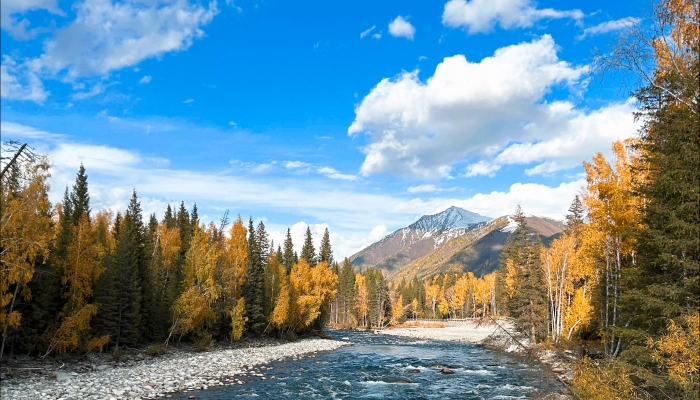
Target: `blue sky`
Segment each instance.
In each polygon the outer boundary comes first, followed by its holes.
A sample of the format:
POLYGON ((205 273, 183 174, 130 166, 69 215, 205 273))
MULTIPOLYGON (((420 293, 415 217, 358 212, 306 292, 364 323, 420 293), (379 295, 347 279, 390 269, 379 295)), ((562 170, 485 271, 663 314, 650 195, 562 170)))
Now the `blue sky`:
POLYGON ((317 235, 328 225, 337 256, 347 256, 423 215, 456 205, 494 218, 511 212, 518 203, 531 214, 561 217, 584 182, 580 163, 599 151, 608 154, 612 141, 634 136, 637 127, 632 117, 635 105, 616 79, 599 80, 592 67, 595 52, 604 53, 622 30, 640 21, 645 2, 486 0, 343 2, 136 0, 3 0, 2 21, 1 138, 26 141, 52 158, 51 201, 58 202, 82 161, 88 172, 93 209, 123 210, 134 187, 145 210, 161 216, 167 203, 197 204, 204 221, 217 221, 225 211, 264 220, 277 242, 287 227, 293 227, 297 246, 308 224, 317 235))

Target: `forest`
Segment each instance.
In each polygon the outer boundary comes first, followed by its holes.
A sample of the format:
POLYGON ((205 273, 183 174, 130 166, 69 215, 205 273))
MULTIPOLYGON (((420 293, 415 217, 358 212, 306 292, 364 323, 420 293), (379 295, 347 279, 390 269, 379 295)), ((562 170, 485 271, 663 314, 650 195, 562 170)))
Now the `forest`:
POLYGON ((502 252, 498 271, 480 277, 467 273, 445 273, 428 279, 390 283, 378 268, 356 272, 348 260, 334 261, 328 229, 317 252, 308 228, 300 255, 294 251, 290 230, 277 248, 269 239, 264 222, 222 219, 220 224, 201 224, 195 204, 189 211, 182 202, 175 210, 169 206, 162 217, 144 216, 135 190, 127 209, 118 213, 91 210, 86 169, 81 166, 73 186, 67 189, 62 202, 52 205, 48 199, 49 160, 44 156, 27 153, 3 170, 0 203, 0 328, 3 334, 0 355, 21 352, 43 356, 151 345, 155 353, 178 340, 205 350, 215 341, 236 341, 248 336, 270 335, 294 339, 296 335, 320 330, 328 323, 340 328, 380 328, 412 318, 508 318, 539 347, 566 349, 576 346, 589 352, 577 364, 572 390, 579 399, 696 399, 700 397, 700 70, 700 6, 697 1, 669 0, 656 4, 653 35, 633 28, 609 56, 599 58, 603 70, 618 69, 640 77, 642 83, 634 93, 638 106, 639 136, 612 144, 612 159, 599 153, 583 163, 587 183, 571 203, 566 219, 566 230, 547 247, 528 230, 524 211, 518 207, 512 217, 517 223, 502 252), (649 74, 640 64, 653 63, 649 74))

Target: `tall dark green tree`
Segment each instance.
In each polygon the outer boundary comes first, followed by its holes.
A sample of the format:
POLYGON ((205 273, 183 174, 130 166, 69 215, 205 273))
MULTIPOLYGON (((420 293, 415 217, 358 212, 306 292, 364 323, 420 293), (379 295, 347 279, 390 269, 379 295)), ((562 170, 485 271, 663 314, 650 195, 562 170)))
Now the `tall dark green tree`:
POLYGON ((324 234, 321 241, 319 252, 319 262, 326 262, 330 265, 332 265, 334 261, 333 259, 333 255, 330 240, 330 236, 328 228, 325 228, 324 234))
POLYGON ((282 255, 283 259, 283 263, 285 266, 289 275, 293 266, 296 262, 295 257, 293 245, 291 233, 290 229, 288 227, 286 234, 284 242, 283 254, 282 255))
POLYGON ((307 229, 305 235, 304 242, 299 258, 308 260, 307 261, 312 267, 316 265, 316 255, 311 232, 309 227, 307 225, 307 229))
POLYGON ((264 267, 261 248, 257 240, 259 234, 255 229, 252 218, 250 218, 248 229, 248 244, 247 249, 248 255, 246 275, 246 280, 243 291, 246 309, 247 320, 247 330, 252 332, 258 335, 262 333, 266 325, 265 316, 263 311, 264 277, 264 267))
POLYGON ((88 191, 88 177, 85 169, 82 163, 81 164, 71 193, 70 200, 72 207, 72 212, 70 216, 71 223, 73 226, 77 226, 80 219, 84 213, 90 219, 90 205, 89 203, 90 199, 88 191))

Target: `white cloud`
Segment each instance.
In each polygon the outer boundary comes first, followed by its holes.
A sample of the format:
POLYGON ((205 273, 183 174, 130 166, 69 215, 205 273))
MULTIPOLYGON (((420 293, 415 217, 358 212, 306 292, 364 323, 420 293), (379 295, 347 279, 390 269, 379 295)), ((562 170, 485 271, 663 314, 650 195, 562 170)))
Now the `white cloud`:
POLYGON ((566 182, 554 187, 540 184, 528 183, 514 183, 507 192, 499 191, 494 191, 490 193, 479 193, 467 199, 449 198, 433 198, 427 201, 415 199, 398 204, 395 208, 395 212, 413 212, 417 214, 433 214, 444 210, 453 205, 458 206, 485 216, 496 217, 512 214, 517 205, 520 205, 525 213, 559 219, 563 218, 574 197, 587 184, 583 178, 572 182, 566 182))
POLYGON ((145 75, 147 76, 143 76, 139 81, 140 84, 147 84, 151 82, 152 81, 152 77, 149 75, 145 75))
POLYGON ((373 38, 377 40, 381 39, 382 34, 381 30, 380 32, 373 34, 372 37, 373 38))
POLYGON ((329 167, 322 167, 317 169, 317 172, 322 175, 329 177, 329 178, 350 181, 354 181, 357 177, 354 175, 347 174, 343 174, 333 168, 329 167))
POLYGON ((611 143, 616 140, 623 140, 634 135, 641 125, 634 121, 635 102, 631 99, 625 103, 611 104, 590 112, 574 109, 572 104, 565 102, 554 102, 547 105, 545 118, 527 128, 551 133, 549 137, 537 142, 517 143, 511 144, 495 157, 494 162, 497 166, 509 164, 529 164, 535 162, 541 163, 525 171, 527 175, 547 174, 581 165, 582 160, 589 158, 596 152, 601 151, 609 158, 611 143))
POLYGON ((100 83, 94 85, 92 89, 86 92, 80 92, 74 93, 71 97, 75 100, 81 100, 91 98, 95 96, 104 92, 105 91, 105 87, 100 83))
POLYGON ((628 29, 640 23, 642 21, 638 18, 630 17, 623 18, 604 22, 588 28, 584 29, 583 33, 576 38, 581 40, 587 36, 593 36, 615 31, 628 29))
POLYGON ((469 34, 482 33, 489 33, 497 25, 504 29, 523 28, 531 27, 537 22, 544 19, 555 19, 568 18, 580 21, 585 15, 578 9, 562 11, 550 8, 538 9, 533 1, 529 0, 450 0, 445 4, 442 19, 444 25, 450 27, 464 27, 469 34))
POLYGON ((43 103, 49 94, 44 88, 43 84, 39 76, 40 66, 35 60, 30 60, 22 63, 18 63, 10 56, 4 54, 0 68, 0 97, 13 100, 33 101, 39 103, 43 103))
POLYGON ((31 39, 39 33, 49 31, 44 27, 29 29, 30 22, 25 18, 20 16, 28 11, 45 10, 55 15, 65 16, 64 12, 58 8, 57 0, 2 0, 2 13, 0 13, 0 26, 14 38, 20 40, 26 40, 31 39))
POLYGON ((229 121, 228 124, 233 127, 237 127, 237 123, 233 121, 229 121))
MULTIPOLYGON (((393 79, 384 79, 375 86, 356 108, 356 117, 347 132, 351 135, 367 133, 370 142, 362 149, 366 156, 361 168, 362 175, 385 173, 423 178, 448 177, 454 163, 472 157, 492 156, 505 147, 510 141, 531 142, 546 140, 559 136, 562 132, 542 130, 567 121, 561 114, 552 113, 552 106, 543 103, 543 98, 554 86, 563 84, 578 91, 586 84, 579 81, 588 71, 588 67, 574 66, 557 58, 555 42, 548 34, 532 41, 498 49, 493 56, 485 58, 478 62, 470 62, 462 55, 445 58, 437 67, 433 75, 425 82, 419 81, 417 71, 404 73, 393 79)), ((596 149, 580 149, 581 159, 596 149)), ((619 132, 603 132, 616 138, 619 132)), ((580 110, 575 115, 585 115, 580 110)))
POLYGON ((408 193, 417 193, 430 192, 434 192, 438 191, 438 189, 435 185, 429 184, 422 184, 424 185, 411 186, 407 189, 408 193))
POLYGON ((57 31, 54 36, 45 43, 45 52, 41 57, 42 64, 50 71, 54 73, 67 70, 67 78, 72 79, 83 76, 102 75, 121 68, 134 66, 145 59, 161 56, 166 53, 185 50, 190 47, 194 39, 204 35, 201 27, 209 23, 218 12, 215 0, 210 2, 207 8, 191 3, 186 0, 173 0, 161 2, 153 2, 134 0, 115 2, 108 0, 85 0, 75 5, 76 18, 73 22, 57 31))
POLYGON ((272 161, 269 163, 263 163, 247 162, 239 160, 233 159, 228 162, 233 166, 239 169, 243 169, 249 172, 256 174, 265 173, 271 171, 278 161, 272 161))
POLYGON ((186 99, 186 100, 182 102, 185 104, 190 104, 194 102, 194 99, 186 99))
POLYGON ((64 138, 64 135, 52 133, 37 129, 29 126, 7 121, 0 121, 0 133, 2 133, 3 138, 8 137, 14 138, 35 139, 47 139, 52 140, 64 138))
POLYGON ((391 35, 395 37, 403 37, 413 41, 416 28, 409 22, 401 16, 399 14, 393 21, 389 23, 388 28, 391 35))
POLYGON ((284 164, 285 168, 290 169, 307 168, 311 166, 311 164, 305 162, 299 161, 285 161, 284 164))
POLYGON ((372 27, 360 33, 360 37, 361 39, 365 37, 371 33, 376 27, 376 25, 373 25, 372 27))
POLYGON ((467 170, 465 174, 466 177, 472 177, 480 175, 484 175, 493 177, 498 169, 500 169, 500 166, 491 164, 491 163, 482 160, 478 162, 467 166, 467 170))
POLYGON ((376 241, 382 239, 387 233, 387 226, 382 224, 383 225, 378 225, 373 228, 370 233, 368 237, 368 239, 372 241, 376 241))

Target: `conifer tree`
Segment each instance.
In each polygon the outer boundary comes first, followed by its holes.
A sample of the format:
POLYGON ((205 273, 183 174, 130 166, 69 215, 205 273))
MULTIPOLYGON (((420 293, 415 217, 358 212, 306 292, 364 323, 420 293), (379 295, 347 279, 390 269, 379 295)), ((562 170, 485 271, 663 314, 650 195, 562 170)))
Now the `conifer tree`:
POLYGON ((316 263, 316 256, 315 249, 313 244, 312 235, 309 227, 307 225, 307 229, 305 235, 304 243, 301 252, 299 256, 300 259, 305 259, 313 267, 316 263))
POLYGON ((296 263, 293 245, 291 231, 288 227, 286 234, 284 244, 283 255, 282 253, 283 260, 283 264, 285 265, 288 274, 291 272, 292 266, 296 263))
MULTIPOLYGON (((116 346, 124 345, 131 346, 138 345, 142 341, 143 311, 141 265, 143 259, 142 252, 142 226, 131 210, 127 210, 121 221, 118 231, 114 260, 115 274, 115 287, 117 306, 116 320, 112 322, 115 328, 113 341, 116 346)), ((129 209, 138 210, 135 206, 129 209)))
POLYGON ((322 240, 320 245, 319 256, 319 262, 326 262, 330 265, 334 264, 332 250, 330 240, 330 236, 328 228, 326 226, 322 240))
POLYGON ((170 205, 171 204, 168 204, 165 212, 163 222, 168 228, 172 228, 176 227, 177 221, 177 220, 174 214, 170 205))
POLYGON ((247 259, 248 264, 246 274, 246 281, 244 287, 244 296, 247 319, 248 317, 247 326, 249 331, 253 332, 257 335, 261 334, 265 327, 265 316, 263 312, 263 297, 264 293, 263 288, 263 267, 262 252, 259 244, 257 241, 258 233, 255 229, 252 218, 250 218, 248 230, 247 259))
POLYGON ((83 213, 88 217, 88 222, 90 219, 90 208, 89 201, 90 199, 88 191, 88 185, 86 172, 82 163, 81 163, 72 192, 71 191, 70 202, 72 207, 72 211, 70 215, 70 219, 72 226, 77 226, 83 213))

